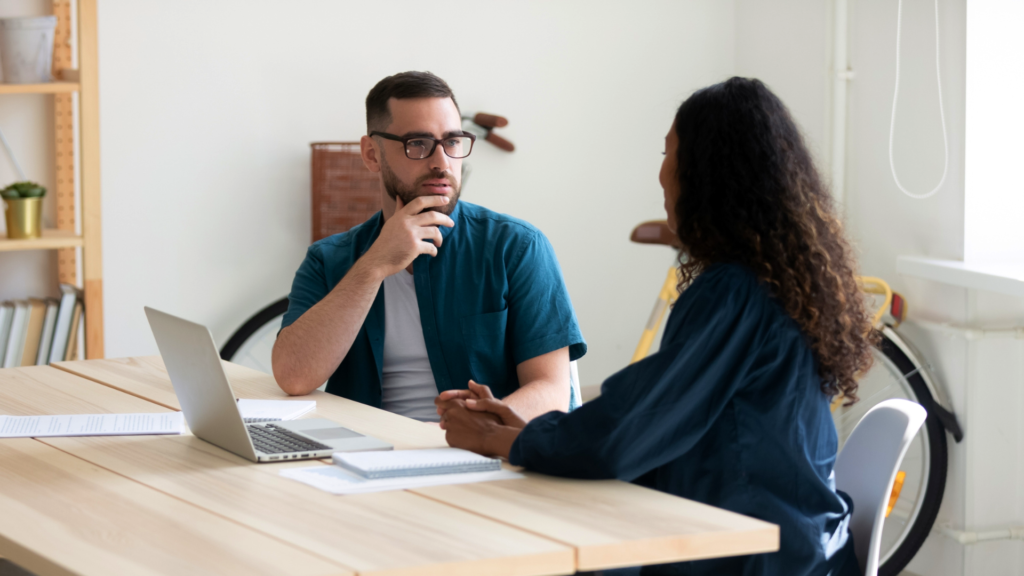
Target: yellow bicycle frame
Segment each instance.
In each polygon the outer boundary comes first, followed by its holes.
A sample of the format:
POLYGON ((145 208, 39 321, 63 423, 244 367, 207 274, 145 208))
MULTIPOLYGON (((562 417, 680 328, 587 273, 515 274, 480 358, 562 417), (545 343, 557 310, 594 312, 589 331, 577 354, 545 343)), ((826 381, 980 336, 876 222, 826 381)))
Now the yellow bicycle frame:
POLYGON ((679 295, 677 285, 679 280, 677 268, 672 267, 668 272, 656 302, 630 364, 643 360, 647 355, 667 310, 676 300, 679 295))
POLYGON ((890 287, 884 280, 874 277, 861 276, 857 278, 863 292, 870 294, 881 295, 885 296, 884 301, 874 314, 872 320, 872 325, 876 327, 880 327, 882 318, 891 305, 893 298, 893 292, 890 287))

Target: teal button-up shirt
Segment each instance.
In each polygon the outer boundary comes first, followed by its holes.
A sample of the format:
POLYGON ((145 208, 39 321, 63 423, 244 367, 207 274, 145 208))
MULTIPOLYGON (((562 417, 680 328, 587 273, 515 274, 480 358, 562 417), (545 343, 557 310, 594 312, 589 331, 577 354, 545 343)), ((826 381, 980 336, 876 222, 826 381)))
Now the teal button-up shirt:
MULTIPOLYGON (((451 215, 454 227, 439 227, 444 239, 436 257, 421 255, 414 262, 414 280, 424 338, 433 375, 439 391, 467 388, 469 379, 489 385, 499 399, 510 394, 520 387, 515 366, 524 361, 567 346, 571 361, 584 356, 586 347, 552 246, 541 232, 526 222, 460 201, 451 215)), ((365 223, 312 244, 294 279, 282 327, 287 327, 327 295, 378 237, 384 221, 379 211, 365 223)), ((385 314, 383 284, 348 354, 328 381, 328 392, 377 407, 381 407, 385 314)))

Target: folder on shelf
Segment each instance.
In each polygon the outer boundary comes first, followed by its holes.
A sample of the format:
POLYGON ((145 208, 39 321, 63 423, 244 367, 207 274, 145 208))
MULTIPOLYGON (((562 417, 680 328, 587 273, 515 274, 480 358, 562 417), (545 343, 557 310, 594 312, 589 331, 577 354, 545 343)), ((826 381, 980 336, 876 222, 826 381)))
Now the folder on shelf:
POLYGON ((64 361, 72 361, 78 359, 78 339, 79 329, 83 313, 83 301, 80 299, 76 301, 72 317, 71 327, 69 333, 68 344, 65 351, 64 361))
POLYGON ((5 356, 14 314, 14 306, 12 302, 7 301, 0 304, 0 367, 3 367, 3 361, 5 356))
POLYGON ((28 318, 30 310, 29 302, 25 300, 17 300, 13 302, 14 306, 14 312, 6 349, 2 366, 4 368, 13 368, 21 365, 21 360, 27 335, 28 323, 28 318))
POLYGON ((47 365, 52 345, 57 318, 59 302, 57 299, 45 298, 46 310, 36 358, 34 363, 37 365, 47 365))
POLYGON ((29 312, 27 322, 26 337, 20 363, 21 366, 31 366, 36 364, 47 307, 46 301, 41 299, 29 298, 29 312))

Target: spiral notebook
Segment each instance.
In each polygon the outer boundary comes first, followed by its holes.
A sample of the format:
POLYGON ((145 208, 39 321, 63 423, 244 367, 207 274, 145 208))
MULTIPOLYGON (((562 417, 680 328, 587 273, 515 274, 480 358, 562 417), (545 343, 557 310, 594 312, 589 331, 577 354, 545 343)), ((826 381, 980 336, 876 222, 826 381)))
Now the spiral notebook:
POLYGON ((450 448, 436 449, 357 452, 358 453, 335 453, 332 458, 335 464, 368 479, 376 479, 432 475, 496 471, 501 469, 501 460, 482 456, 465 450, 450 448))

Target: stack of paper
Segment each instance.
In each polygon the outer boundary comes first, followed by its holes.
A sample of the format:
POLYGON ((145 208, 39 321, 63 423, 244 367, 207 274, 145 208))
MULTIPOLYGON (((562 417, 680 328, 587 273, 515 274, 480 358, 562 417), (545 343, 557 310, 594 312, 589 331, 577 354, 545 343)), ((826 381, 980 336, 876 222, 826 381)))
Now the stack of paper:
POLYGON ((18 416, 0 415, 0 438, 129 435, 148 435, 181 434, 183 430, 183 420, 181 412, 163 413, 66 415, 30 416, 18 416))

